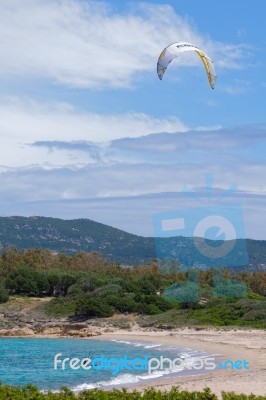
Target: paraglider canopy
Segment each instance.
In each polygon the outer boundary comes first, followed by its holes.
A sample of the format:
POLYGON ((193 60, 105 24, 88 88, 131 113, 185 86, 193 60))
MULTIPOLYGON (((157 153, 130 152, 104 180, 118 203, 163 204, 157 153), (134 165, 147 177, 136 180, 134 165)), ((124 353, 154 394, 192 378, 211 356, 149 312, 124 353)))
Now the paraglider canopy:
POLYGON ((189 51, 195 51, 201 59, 205 67, 208 78, 209 83, 212 89, 214 89, 216 78, 216 74, 214 64, 212 60, 207 56, 207 54, 197 47, 192 44, 185 42, 176 42, 166 47, 161 53, 158 60, 157 65, 157 69, 158 77, 162 80, 164 74, 168 66, 172 60, 180 55, 181 53, 189 51))

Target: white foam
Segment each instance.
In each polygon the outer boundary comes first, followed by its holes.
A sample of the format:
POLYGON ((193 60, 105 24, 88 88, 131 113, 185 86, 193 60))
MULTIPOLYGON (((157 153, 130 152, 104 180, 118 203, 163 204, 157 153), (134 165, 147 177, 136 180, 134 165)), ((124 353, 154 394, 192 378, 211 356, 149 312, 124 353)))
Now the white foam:
POLYGON ((132 344, 132 342, 130 342, 122 340, 119 341, 119 340, 112 339, 111 341, 118 343, 127 344, 132 344))
POLYGON ((121 374, 114 377, 109 380, 96 382, 89 384, 85 383, 75 386, 71 391, 77 392, 91 389, 96 388, 101 388, 111 386, 127 385, 130 384, 137 383, 144 380, 149 380, 159 378, 163 376, 179 372, 184 370, 181 368, 174 368, 176 369, 171 369, 157 370, 149 374, 138 375, 128 374, 121 374))

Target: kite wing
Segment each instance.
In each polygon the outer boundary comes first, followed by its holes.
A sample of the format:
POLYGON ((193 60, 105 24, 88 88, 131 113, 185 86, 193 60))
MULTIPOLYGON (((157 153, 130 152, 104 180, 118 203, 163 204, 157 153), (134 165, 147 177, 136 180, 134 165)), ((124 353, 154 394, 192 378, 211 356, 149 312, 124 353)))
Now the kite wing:
POLYGON ((167 68, 171 61, 179 55, 184 52, 191 51, 195 51, 201 59, 205 67, 208 78, 209 83, 212 89, 214 89, 216 78, 216 74, 214 64, 212 60, 207 56, 207 54, 192 44, 184 42, 177 42, 170 45, 163 50, 160 55, 157 64, 157 69, 158 77, 162 80, 164 74, 167 68))

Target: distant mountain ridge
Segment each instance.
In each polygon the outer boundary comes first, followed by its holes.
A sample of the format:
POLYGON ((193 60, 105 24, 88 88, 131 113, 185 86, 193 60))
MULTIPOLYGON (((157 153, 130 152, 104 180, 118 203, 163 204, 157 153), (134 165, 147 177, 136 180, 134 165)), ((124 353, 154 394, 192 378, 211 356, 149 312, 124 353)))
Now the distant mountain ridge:
MULTIPOLYGON (((111 261, 126 265, 139 265, 156 258, 156 254, 155 239, 151 237, 144 237, 128 233, 119 229, 87 219, 83 219, 65 220, 57 218, 42 217, 36 216, 28 217, 12 216, 10 217, 0 217, 0 235, 1 251, 8 247, 15 247, 19 250, 31 248, 45 248, 57 252, 72 254, 78 252, 89 252, 96 251, 102 254, 106 258, 111 261)), ((250 270, 266 270, 266 241, 252 240, 248 239, 246 240, 249 257, 249 261, 248 265, 250 270)), ((176 249, 175 257, 182 262, 192 257, 194 252, 193 238, 179 237, 174 238, 176 249)), ((174 239, 170 238, 161 240, 169 241, 174 239)))

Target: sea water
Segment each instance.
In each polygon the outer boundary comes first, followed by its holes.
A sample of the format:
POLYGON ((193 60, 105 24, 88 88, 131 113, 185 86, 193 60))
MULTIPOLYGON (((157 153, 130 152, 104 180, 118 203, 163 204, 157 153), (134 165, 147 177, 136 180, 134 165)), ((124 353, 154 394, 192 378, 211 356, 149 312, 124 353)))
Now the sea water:
POLYGON ((147 370, 122 370, 117 373, 109 369, 96 370, 92 369, 86 370, 82 368, 75 370, 69 367, 69 363, 66 363, 64 371, 60 365, 55 370, 54 359, 57 353, 61 353, 60 359, 69 358, 77 358, 81 360, 87 357, 91 359, 103 356, 108 359, 125 357, 129 359, 142 358, 154 358, 167 357, 171 358, 180 357, 206 357, 207 353, 177 346, 165 346, 158 344, 136 341, 116 340, 108 341, 91 339, 87 340, 79 339, 4 338, 0 338, 0 379, 3 384, 22 386, 30 383, 45 391, 49 390, 57 391, 63 386, 67 386, 73 390, 77 391, 94 388, 104 388, 108 389, 137 385, 143 381, 160 377, 168 378, 174 373, 178 375, 193 375, 206 372, 202 371, 188 370, 176 371, 167 369, 154 371, 151 375, 147 370))

